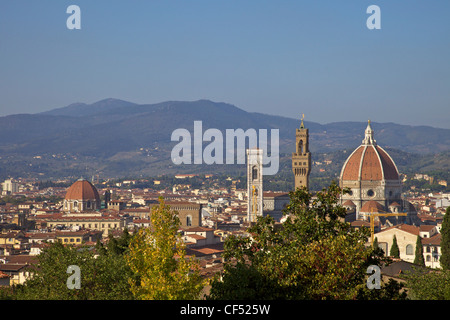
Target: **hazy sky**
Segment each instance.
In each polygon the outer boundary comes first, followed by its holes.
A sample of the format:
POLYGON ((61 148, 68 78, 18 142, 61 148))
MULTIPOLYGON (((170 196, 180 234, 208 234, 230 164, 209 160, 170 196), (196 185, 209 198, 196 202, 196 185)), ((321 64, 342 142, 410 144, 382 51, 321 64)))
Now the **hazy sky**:
POLYGON ((107 0, 49 0, 11 1, 1 0, 0 8, 0 115, 40 112, 78 102, 92 103, 110 97, 138 103, 155 103, 170 100, 190 100, 206 99, 233 104, 245 110, 298 118, 304 113, 307 120, 322 123, 338 121, 374 121, 450 128, 450 0, 409 1, 319 0, 107 0), (381 8, 381 30, 369 30, 366 25, 367 7, 374 4, 381 8), (68 5, 79 5, 81 12, 81 30, 69 30, 66 25, 68 5))

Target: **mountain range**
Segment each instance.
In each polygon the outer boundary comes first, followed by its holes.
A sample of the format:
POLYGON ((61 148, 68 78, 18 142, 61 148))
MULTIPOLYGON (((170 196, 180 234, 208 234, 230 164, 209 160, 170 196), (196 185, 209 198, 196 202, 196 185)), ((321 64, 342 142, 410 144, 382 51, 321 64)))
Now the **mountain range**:
MULTIPOLYGON (((171 142, 171 134, 176 129, 183 128, 193 133, 194 121, 202 121, 204 131, 209 128, 221 129, 225 137, 225 129, 279 129, 280 143, 280 152, 286 161, 294 150, 295 140, 295 129, 299 127, 301 120, 284 117, 245 111, 231 104, 206 100, 190 101, 170 101, 153 104, 140 104, 109 98, 92 104, 78 103, 36 114, 19 114, 0 117, 0 177, 35 175, 45 178, 62 176, 99 174, 110 177, 117 177, 181 172, 208 172, 221 169, 217 166, 195 165, 176 166, 171 162, 170 153, 176 142, 171 142)), ((383 147, 390 148, 417 155, 447 153, 450 149, 450 129, 443 129, 426 126, 411 126, 392 123, 372 123, 377 143, 383 147)), ((310 134, 310 149, 312 153, 324 153, 356 148, 362 141, 367 124, 367 120, 359 122, 338 122, 323 124, 305 121, 310 134)), ((235 165, 241 171, 243 165, 235 165)), ((233 170, 233 165, 227 168, 233 170)))

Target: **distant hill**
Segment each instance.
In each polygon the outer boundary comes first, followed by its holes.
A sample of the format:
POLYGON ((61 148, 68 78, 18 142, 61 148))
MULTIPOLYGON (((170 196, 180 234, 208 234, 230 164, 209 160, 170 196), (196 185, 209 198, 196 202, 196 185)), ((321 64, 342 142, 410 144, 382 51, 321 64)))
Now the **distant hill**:
MULTIPOLYGON (((138 104, 116 99, 106 99, 92 104, 78 103, 36 114, 22 114, 0 117, 0 176, 11 175, 15 172, 28 172, 47 177, 52 174, 60 175, 66 172, 76 175, 83 171, 90 173, 99 173, 119 176, 171 171, 213 170, 213 167, 198 166, 176 167, 170 161, 170 151, 177 142, 171 142, 171 134, 175 129, 184 128, 193 133, 193 123, 197 120, 203 121, 203 131, 209 128, 217 128, 225 134, 225 129, 279 129, 280 137, 280 152, 289 156, 294 149, 295 130, 300 124, 300 120, 266 114, 247 112, 231 104, 206 100, 192 101, 170 101, 154 104, 138 104)), ((450 129, 442 129, 425 126, 409 126, 392 123, 372 123, 376 140, 381 146, 415 154, 434 154, 450 150, 450 129)), ((367 122, 341 122, 322 124, 306 121, 310 134, 310 148, 312 152, 323 153, 356 148, 361 142, 367 122)))

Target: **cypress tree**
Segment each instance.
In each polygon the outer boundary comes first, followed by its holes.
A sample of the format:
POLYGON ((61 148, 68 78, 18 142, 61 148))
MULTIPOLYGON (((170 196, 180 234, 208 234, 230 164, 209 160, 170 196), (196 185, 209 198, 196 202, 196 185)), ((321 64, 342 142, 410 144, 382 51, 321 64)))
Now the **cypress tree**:
POLYGON ((446 213, 445 213, 441 229, 441 256, 440 261, 441 267, 445 270, 450 270, 450 207, 447 207, 446 213))
POLYGON ((414 263, 423 266, 425 266, 425 263, 423 253, 423 247, 421 239, 422 238, 418 235, 417 237, 416 246, 414 263))
POLYGON ((400 258, 400 254, 398 246, 397 241, 395 234, 394 233, 392 246, 390 252, 390 256, 394 257, 395 258, 400 258))
POLYGON ((374 249, 377 249, 378 247, 378 241, 377 237, 375 237, 372 245, 374 249))

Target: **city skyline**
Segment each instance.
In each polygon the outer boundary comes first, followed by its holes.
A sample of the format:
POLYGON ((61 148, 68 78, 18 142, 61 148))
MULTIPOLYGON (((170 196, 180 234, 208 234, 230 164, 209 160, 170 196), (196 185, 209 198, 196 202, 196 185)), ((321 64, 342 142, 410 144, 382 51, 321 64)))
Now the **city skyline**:
POLYGON ((446 15, 450 4, 436 1, 420 2, 380 1, 346 2, 249 1, 245 2, 171 1, 160 2, 90 1, 81 0, 53 2, 4 2, 0 4, 0 57, 5 61, 0 78, 0 116, 22 113, 38 113, 78 102, 91 103, 107 98, 115 98, 142 104, 149 104, 172 100, 191 101, 202 99, 229 103, 247 111, 298 118, 304 113, 308 121, 323 123, 343 121, 372 121, 448 128, 450 93, 447 89, 450 78, 450 44, 446 39, 450 30, 450 23, 446 15), (65 11, 72 4, 81 8, 81 30, 68 30, 66 20, 71 16, 65 11), (378 5, 381 11, 381 30, 367 29, 366 22, 370 15, 365 10, 371 5, 378 5))

